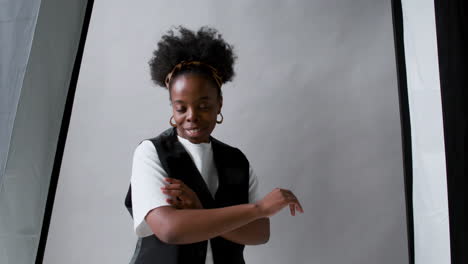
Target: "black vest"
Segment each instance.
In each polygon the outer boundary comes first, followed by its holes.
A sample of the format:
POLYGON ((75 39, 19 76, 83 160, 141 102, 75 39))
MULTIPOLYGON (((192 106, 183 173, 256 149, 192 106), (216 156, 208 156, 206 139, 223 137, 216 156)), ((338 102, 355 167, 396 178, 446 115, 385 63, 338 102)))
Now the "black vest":
MULTIPOLYGON (((249 163, 243 153, 238 149, 223 143, 210 136, 213 152, 214 163, 218 173, 219 180, 218 188, 214 200, 209 190, 192 159, 177 138, 177 132, 176 128, 170 128, 156 137, 149 139, 155 147, 162 165, 169 177, 181 180, 195 192, 205 209, 216 208, 248 203, 249 175, 249 163)), ((189 244, 167 244, 154 235, 138 238, 136 248, 130 264, 204 264, 207 250, 207 240, 189 244)), ((233 242, 218 236, 210 239, 213 255, 214 264, 245 264, 243 255, 244 245, 233 242)), ((132 217, 131 185, 130 184, 125 200, 125 205, 132 217)))

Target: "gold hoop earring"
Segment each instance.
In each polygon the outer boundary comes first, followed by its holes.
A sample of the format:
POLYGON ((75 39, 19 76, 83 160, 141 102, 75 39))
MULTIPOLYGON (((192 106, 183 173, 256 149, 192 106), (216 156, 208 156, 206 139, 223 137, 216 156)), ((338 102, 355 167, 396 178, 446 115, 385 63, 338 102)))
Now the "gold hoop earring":
POLYGON ((169 121, 169 124, 173 127, 177 127, 177 124, 172 123, 173 116, 172 115, 169 121))
POLYGON ((224 118, 222 114, 223 113, 219 113, 220 116, 221 114, 221 120, 220 121, 216 120, 216 123, 221 124, 223 122, 224 118))

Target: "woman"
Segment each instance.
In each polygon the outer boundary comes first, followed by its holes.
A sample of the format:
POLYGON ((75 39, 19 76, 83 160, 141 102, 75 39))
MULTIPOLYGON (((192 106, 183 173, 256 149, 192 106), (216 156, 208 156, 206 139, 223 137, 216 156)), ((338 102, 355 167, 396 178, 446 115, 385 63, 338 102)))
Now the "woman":
POLYGON ((288 190, 276 188, 260 200, 258 193, 258 181, 245 155, 238 149, 221 142, 210 136, 216 125, 223 122, 222 110, 223 100, 221 89, 222 84, 233 79, 234 74, 233 65, 236 58, 231 48, 213 28, 203 27, 197 32, 193 32, 183 27, 178 27, 178 36, 171 30, 163 36, 150 62, 151 76, 155 83, 168 89, 173 113, 169 121, 171 127, 156 137, 141 141, 134 153, 131 182, 125 203, 134 221, 134 229, 139 238, 131 263, 163 263, 167 264, 186 263, 213 263, 217 264, 244 263, 243 250, 245 245, 254 245, 266 243, 269 238, 269 218, 288 205, 293 216, 296 210, 303 212, 301 205, 293 193, 288 190))

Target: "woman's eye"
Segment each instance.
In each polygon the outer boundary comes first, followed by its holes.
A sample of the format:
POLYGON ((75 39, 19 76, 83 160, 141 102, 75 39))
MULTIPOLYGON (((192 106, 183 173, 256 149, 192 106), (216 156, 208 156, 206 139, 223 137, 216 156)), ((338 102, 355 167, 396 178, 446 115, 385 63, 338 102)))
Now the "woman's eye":
POLYGON ((207 109, 208 107, 208 105, 203 104, 199 106, 201 109, 207 109))
POLYGON ((183 112, 186 110, 182 108, 179 109, 176 109, 176 112, 183 112))

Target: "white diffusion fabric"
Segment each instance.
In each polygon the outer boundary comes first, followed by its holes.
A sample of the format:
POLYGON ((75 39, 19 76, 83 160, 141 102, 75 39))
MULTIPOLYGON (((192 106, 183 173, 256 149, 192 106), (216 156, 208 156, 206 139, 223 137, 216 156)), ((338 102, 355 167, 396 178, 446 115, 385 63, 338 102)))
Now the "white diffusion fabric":
POLYGON ((86 0, 73 1, 51 0, 44 1, 24 0, 0 1, 1 46, 0 50, 1 84, 1 152, 2 171, 0 197, 0 264, 29 264, 35 262, 41 237, 45 210, 55 158, 65 105, 69 89, 71 76, 81 34, 82 24, 85 12, 86 0))
POLYGON ((414 225, 414 242, 415 264, 450 264, 450 244, 445 155, 442 113, 437 48, 437 43, 433 1, 402 1, 407 77, 408 97, 410 113, 413 167, 413 203, 414 225))
POLYGON ((33 263, 38 237, 30 234, 29 229, 22 229, 17 223, 24 223, 30 221, 20 203, 19 197, 25 194, 17 191, 18 185, 30 184, 22 181, 15 172, 8 173, 7 164, 13 134, 13 130, 27 65, 28 63, 41 0, 8 0, 0 2, 0 128, 0 263, 4 264, 17 263, 33 263))
POLYGON ((40 4, 41 0, 8 0, 0 2, 0 41, 1 46, 0 51, 0 187, 3 182, 5 166, 7 159, 10 140, 24 77, 29 56, 40 4))

